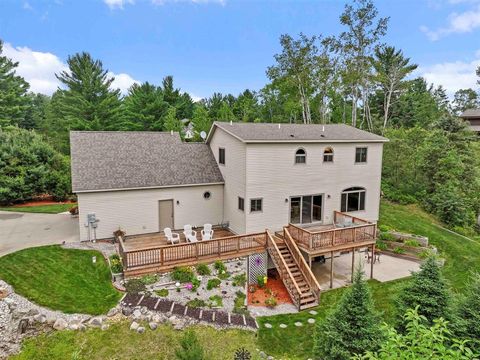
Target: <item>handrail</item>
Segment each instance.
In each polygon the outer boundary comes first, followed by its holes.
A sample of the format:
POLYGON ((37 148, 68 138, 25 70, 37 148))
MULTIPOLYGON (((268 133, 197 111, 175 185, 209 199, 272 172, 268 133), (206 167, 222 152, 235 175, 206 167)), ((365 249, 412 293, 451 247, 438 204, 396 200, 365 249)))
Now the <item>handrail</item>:
POLYGON ((295 258, 298 265, 311 289, 318 301, 320 297, 321 288, 318 282, 297 246, 286 227, 284 227, 284 238, 285 242, 289 249, 291 254, 295 258))
MULTIPOLYGON (((275 258, 278 257, 283 267, 287 273, 297 293, 297 299, 296 304, 297 302, 297 307, 299 308, 301 304, 300 301, 301 292, 299 287, 288 267, 280 251, 268 229, 264 232, 266 232, 267 238, 268 249, 270 249, 270 244, 272 245, 271 247, 273 248, 277 256, 275 257, 275 254, 271 254, 272 258, 275 262, 275 258)), ((275 264, 280 271, 280 264, 275 264)), ((281 280, 286 280, 283 276, 281 280)), ((291 294, 292 297, 295 294, 291 294)), ((287 288, 288 290, 288 285, 287 288)))
POLYGON ((127 258, 125 254, 125 250, 124 245, 123 238, 120 234, 117 238, 119 245, 119 255, 122 262, 122 265, 124 269, 127 269, 128 264, 127 262, 127 258))

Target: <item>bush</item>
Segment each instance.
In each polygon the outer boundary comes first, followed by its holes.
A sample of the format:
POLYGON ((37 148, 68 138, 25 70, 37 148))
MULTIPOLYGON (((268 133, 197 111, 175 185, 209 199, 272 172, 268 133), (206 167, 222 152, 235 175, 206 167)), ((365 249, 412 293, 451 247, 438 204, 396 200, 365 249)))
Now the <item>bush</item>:
POLYGON ((388 232, 393 230, 390 226, 386 225, 379 225, 378 228, 379 231, 383 233, 388 232))
POLYGON ((208 265, 206 264, 198 264, 196 267, 197 274, 201 275, 202 276, 206 276, 211 275, 211 271, 208 265))
POLYGON ((211 302, 210 307, 222 307, 223 305, 223 300, 221 296, 217 295, 212 295, 214 296, 210 296, 209 299, 211 302))
POLYGON ((393 252, 396 254, 403 254, 407 251, 406 250, 400 247, 395 247, 397 248, 394 248, 393 252))
POLYGON ((183 336, 180 341, 180 348, 177 349, 175 353, 178 360, 204 360, 204 351, 196 335, 193 330, 187 330, 183 336))
POLYGON ((218 273, 225 272, 226 272, 226 267, 225 265, 222 261, 218 260, 214 262, 214 268, 216 269, 218 273))
POLYGON ((433 254, 431 250, 427 249, 426 249, 422 251, 418 254, 418 257, 422 259, 426 259, 432 256, 433 256, 433 254))
POLYGON ((194 278, 194 274, 192 269, 188 267, 175 267, 172 272, 171 274, 171 278, 175 281, 182 283, 192 282, 194 278))
POLYGON ((385 242, 381 241, 377 241, 376 244, 376 248, 383 251, 388 249, 386 248, 388 248, 385 242))
POLYGON ((266 286, 267 281, 267 277, 262 275, 258 275, 260 276, 257 276, 257 283, 260 288, 262 288, 266 286))
POLYGON ((196 298, 192 300, 191 300, 186 303, 187 306, 193 308, 198 308, 207 307, 207 303, 204 300, 196 298))
POLYGON ((223 271, 221 272, 216 276, 222 280, 226 280, 230 278, 230 273, 226 272, 227 271, 223 271))
POLYGON ((233 286, 245 287, 247 281, 245 272, 241 274, 237 275, 233 277, 233 286))
POLYGON ((268 307, 272 308, 276 306, 277 306, 277 301, 275 297, 273 296, 268 297, 265 301, 265 305, 268 307))
POLYGON ((380 233, 379 238, 380 240, 387 241, 395 241, 397 240, 395 236, 393 234, 387 233, 380 233))
POLYGON ((234 301, 234 307, 233 311, 234 313, 243 314, 247 314, 248 312, 247 308, 246 310, 245 302, 246 296, 243 292, 239 291, 236 292, 236 297, 234 301))
POLYGON ((220 286, 221 282, 221 280, 217 278, 212 278, 214 279, 209 279, 207 283, 207 290, 211 290, 220 286))
POLYGON ((420 243, 416 240, 411 239, 409 240, 405 240, 404 243, 406 246, 415 247, 419 247, 420 245, 420 243))
POLYGON ((141 281, 146 285, 150 285, 156 283, 158 279, 157 280, 157 276, 153 274, 148 274, 150 275, 146 275, 142 276, 141 281))
POLYGON ((140 280, 142 279, 133 278, 135 279, 130 279, 126 281, 125 286, 127 293, 137 293, 144 292, 146 291, 146 287, 144 283, 140 280))
POLYGON ((161 297, 167 297, 169 293, 169 290, 167 289, 162 289, 158 290, 155 290, 155 294, 161 297))
POLYGON ((120 255, 114 254, 112 255, 111 255, 109 259, 110 261, 110 266, 112 273, 116 274, 124 272, 123 271, 123 266, 119 256, 120 255))

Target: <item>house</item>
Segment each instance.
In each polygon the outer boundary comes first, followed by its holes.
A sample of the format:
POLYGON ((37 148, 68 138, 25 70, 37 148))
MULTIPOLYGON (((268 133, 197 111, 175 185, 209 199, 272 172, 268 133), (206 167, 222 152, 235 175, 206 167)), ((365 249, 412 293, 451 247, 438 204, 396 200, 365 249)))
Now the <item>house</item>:
POLYGON ((470 127, 471 130, 480 134, 480 109, 467 109, 459 116, 463 119, 469 123, 470 127))
POLYGON ((380 136, 342 124, 323 125, 236 123, 214 122, 205 143, 187 143, 181 141, 178 133, 153 132, 103 132, 71 131, 72 187, 78 197, 81 240, 111 238, 114 231, 122 228, 129 234, 156 233, 166 228, 182 229, 185 224, 200 226, 206 223, 225 226, 235 234, 255 233, 269 229, 276 232, 289 223, 305 226, 332 224, 334 211, 342 211, 373 222, 378 221, 383 144, 388 140, 380 136))

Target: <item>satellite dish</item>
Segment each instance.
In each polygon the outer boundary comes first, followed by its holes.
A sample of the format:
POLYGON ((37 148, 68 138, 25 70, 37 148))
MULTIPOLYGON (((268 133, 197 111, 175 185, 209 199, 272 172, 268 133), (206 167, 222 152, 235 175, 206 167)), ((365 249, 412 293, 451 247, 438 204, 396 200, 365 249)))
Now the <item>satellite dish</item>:
POLYGON ((200 136, 203 140, 205 140, 207 136, 206 132, 205 131, 201 131, 200 136))

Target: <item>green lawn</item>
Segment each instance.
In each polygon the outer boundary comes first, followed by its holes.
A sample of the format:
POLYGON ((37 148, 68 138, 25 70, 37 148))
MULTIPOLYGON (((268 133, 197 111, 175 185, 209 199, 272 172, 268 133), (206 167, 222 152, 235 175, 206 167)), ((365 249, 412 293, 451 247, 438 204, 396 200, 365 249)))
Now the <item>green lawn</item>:
MULTIPOLYGON (((440 223, 433 217, 414 205, 404 206, 383 201, 381 205, 380 223, 390 226, 400 231, 413 233, 428 236, 431 244, 435 245, 447 261, 443 269, 443 273, 454 291, 462 291, 471 271, 478 268, 480 256, 480 243, 476 241, 470 241, 460 236, 451 233, 439 227, 440 223)), ((322 292, 320 305, 314 309, 319 313, 315 316, 311 316, 307 311, 298 314, 267 317, 258 319, 260 326, 258 336, 259 346, 268 353, 278 357, 286 357, 290 359, 304 359, 312 356, 311 351, 313 344, 313 334, 316 326, 306 324, 306 320, 311 317, 316 318, 317 322, 321 321, 339 298, 345 288, 322 292), (305 326, 297 328, 293 325, 297 321, 301 321, 305 326), (268 329, 263 326, 266 322, 273 325, 273 329, 268 329), (289 325, 285 330, 278 327, 281 323, 289 325)), ((382 312, 383 320, 390 323, 395 315, 395 301, 400 290, 410 279, 403 279, 386 283, 369 280, 377 308, 382 312)))
POLYGON ((64 249, 59 246, 45 246, 18 251, 0 258, 0 278, 12 285, 17 293, 40 305, 53 309, 69 313, 77 312, 91 314, 100 314, 106 312, 117 303, 122 295, 111 284, 108 266, 101 253, 94 251, 64 249), (92 256, 96 256, 97 260, 96 264, 92 264, 92 256))
MULTIPOLYGON (((86 360, 101 360, 105 359, 126 360, 132 360, 136 359, 147 360, 175 359, 175 350, 179 345, 179 340, 185 332, 174 330, 171 326, 161 325, 155 332, 147 328, 146 333, 140 334, 129 330, 129 322, 115 323, 106 332, 98 329, 90 329, 84 332, 63 331, 59 332, 52 332, 28 339, 24 342, 22 352, 10 358, 11 360, 36 359, 63 360, 67 359, 86 360)), ((196 326, 192 328, 195 332, 205 351, 205 359, 212 360, 232 360, 236 349, 243 347, 250 351, 254 360, 260 359, 256 350, 255 336, 253 332, 237 330, 225 330, 219 331, 209 327, 196 326)))
POLYGON ((13 207, 14 206, 6 207, 0 207, 0 211, 28 212, 31 213, 48 213, 55 214, 64 212, 68 211, 73 207, 77 205, 76 203, 70 203, 66 204, 59 204, 41 205, 35 206, 13 207))

